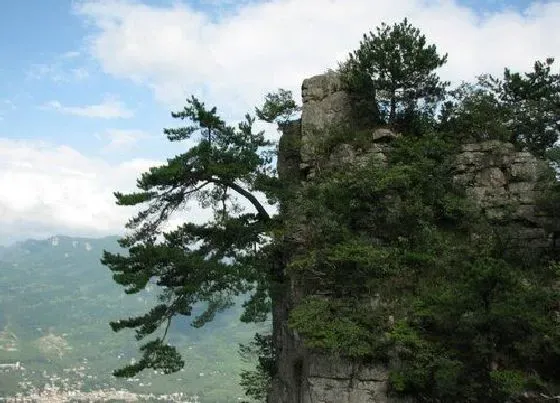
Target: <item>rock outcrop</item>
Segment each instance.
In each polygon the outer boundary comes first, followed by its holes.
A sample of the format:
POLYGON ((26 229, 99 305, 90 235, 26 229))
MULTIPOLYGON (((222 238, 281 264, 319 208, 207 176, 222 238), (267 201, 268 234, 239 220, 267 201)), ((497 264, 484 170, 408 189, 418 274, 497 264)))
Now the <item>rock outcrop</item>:
MULTIPOLYGON (((388 368, 382 365, 365 365, 339 357, 309 351, 304 345, 303 340, 287 326, 288 313, 299 301, 303 293, 301 286, 295 278, 284 278, 283 290, 275 297, 273 310, 274 338, 279 356, 277 373, 267 403, 375 403, 404 402, 404 399, 392 399, 386 395, 388 368)), ((516 239, 531 248, 547 247, 554 237, 551 229, 546 227, 547 217, 540 213, 536 203, 539 196, 538 186, 540 174, 548 169, 546 164, 528 153, 517 151, 512 144, 495 141, 464 145, 456 160, 455 180, 466 186, 468 194, 475 200, 489 218, 498 225, 511 229, 516 239)), ((352 126, 352 99, 336 74, 332 72, 304 80, 302 87, 303 108, 301 120, 286 125, 280 147, 278 170, 281 177, 301 181, 312 175, 317 166, 317 152, 321 139, 334 124, 352 126)), ((366 149, 357 150, 349 144, 338 144, 327 158, 327 163, 333 166, 359 162, 364 155, 377 154, 383 163, 390 142, 399 135, 386 128, 371 129, 370 143, 366 149)))
POLYGON ((343 84, 336 73, 331 72, 326 74, 317 76, 304 80, 302 86, 302 100, 301 133, 302 142, 301 147, 301 161, 303 169, 312 166, 318 153, 317 147, 320 142, 321 138, 325 136, 325 131, 335 125, 339 126, 351 124, 352 111, 351 104, 351 99, 347 91, 344 90, 343 84))
POLYGON ((513 240, 531 250, 548 247, 555 238, 555 231, 550 228, 551 219, 544 214, 537 206, 541 193, 539 186, 542 182, 541 177, 550 169, 544 161, 538 159, 529 152, 516 151, 512 144, 493 140, 484 142, 464 145, 456 160, 456 173, 455 180, 465 186, 469 195, 483 211, 491 222, 510 230, 513 240))

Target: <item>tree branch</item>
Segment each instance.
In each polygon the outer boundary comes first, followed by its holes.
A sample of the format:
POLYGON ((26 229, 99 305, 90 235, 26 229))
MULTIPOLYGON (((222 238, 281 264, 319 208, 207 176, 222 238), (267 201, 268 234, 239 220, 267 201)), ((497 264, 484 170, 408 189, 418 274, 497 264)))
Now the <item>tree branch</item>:
POLYGON ((167 335, 168 331, 169 328, 171 323, 172 317, 173 316, 169 316, 167 319, 167 323, 162 337, 162 342, 164 341, 167 335))
POLYGON ((243 188, 239 185, 235 183, 231 182, 227 182, 217 181, 220 183, 232 189, 243 196, 255 207, 257 211, 259 216, 266 220, 271 219, 268 213, 264 207, 252 193, 243 188))

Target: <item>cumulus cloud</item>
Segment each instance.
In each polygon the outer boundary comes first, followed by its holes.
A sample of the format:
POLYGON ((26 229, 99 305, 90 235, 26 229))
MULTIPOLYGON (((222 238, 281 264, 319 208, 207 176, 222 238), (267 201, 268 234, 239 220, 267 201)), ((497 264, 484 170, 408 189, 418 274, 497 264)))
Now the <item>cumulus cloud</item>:
MULTIPOLYGON (((150 167, 162 165, 163 161, 135 159, 116 164, 111 164, 101 159, 88 157, 67 146, 59 146, 43 142, 15 140, 0 138, 0 221, 0 245, 28 238, 42 238, 58 234, 77 236, 102 236, 110 234, 123 234, 125 222, 138 212, 138 207, 117 206, 113 195, 115 191, 128 192, 135 191, 136 179, 150 167)), ((186 220, 197 222, 206 221, 211 213, 203 211, 193 203, 188 209, 172 217, 171 223, 163 229, 168 230, 186 220)))
POLYGON ((390 23, 400 21, 406 16, 443 52, 449 52, 449 61, 440 73, 442 77, 455 83, 472 79, 477 75, 485 72, 500 74, 505 66, 526 71, 530 68, 535 60, 555 55, 560 47, 560 33, 556 28, 560 15, 560 2, 534 3, 522 13, 507 10, 482 16, 450 0, 400 0, 382 1, 360 0, 277 0, 239 5, 232 15, 219 17, 218 22, 180 2, 168 7, 151 6, 131 1, 101 1, 85 0, 76 6, 75 11, 94 25, 96 29, 89 38, 89 50, 108 74, 142 83, 152 88, 157 99, 168 105, 182 105, 185 97, 192 93, 238 116, 260 103, 266 93, 279 87, 290 89, 299 97, 301 81, 305 78, 337 67, 337 61, 343 61, 349 52, 357 47, 363 33, 372 30, 383 21, 390 23))
POLYGON ((43 143, 18 141, 0 139, 0 187, 5 190, 0 193, 0 207, 2 222, 0 229, 0 240, 14 239, 31 236, 64 232, 95 234, 120 231, 127 215, 126 208, 115 209, 112 192, 122 187, 130 187, 139 170, 149 165, 148 161, 137 160, 115 166, 111 166, 99 160, 88 159, 71 148, 63 146, 57 147, 43 143))
POLYGON ((43 109, 52 109, 64 114, 84 117, 109 119, 116 118, 130 118, 134 116, 134 112, 126 107, 123 103, 115 99, 109 97, 100 103, 91 105, 79 106, 67 106, 63 105, 57 100, 51 100, 42 106, 43 109))
POLYGON ((86 157, 70 147, 31 141, 18 141, 0 138, 0 186, 3 190, 0 194, 0 241, 59 233, 95 235, 121 232, 126 221, 134 213, 134 209, 115 205, 113 192, 117 190, 133 190, 136 176, 158 162, 138 159, 112 165, 101 160, 86 157))

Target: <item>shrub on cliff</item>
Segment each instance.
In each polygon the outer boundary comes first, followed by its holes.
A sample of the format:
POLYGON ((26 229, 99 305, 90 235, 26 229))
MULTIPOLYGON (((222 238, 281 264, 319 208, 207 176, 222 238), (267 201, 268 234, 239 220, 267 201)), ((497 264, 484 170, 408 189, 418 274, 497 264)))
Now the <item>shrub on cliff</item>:
POLYGON ((289 325, 303 337, 309 347, 329 351, 359 360, 379 360, 399 365, 391 369, 390 383, 393 393, 412 396, 424 402, 511 401, 527 390, 554 394, 560 379, 554 364, 560 360, 560 323, 557 316, 560 291, 557 287, 560 276, 559 266, 547 255, 534 259, 512 253, 507 236, 489 222, 453 180, 455 145, 445 136, 433 133, 419 138, 402 137, 394 143, 386 167, 373 160, 368 163, 349 164, 332 171, 323 170, 303 187, 301 201, 297 203, 306 222, 305 247, 288 266, 292 274, 305 284, 310 296, 292 311, 289 325))

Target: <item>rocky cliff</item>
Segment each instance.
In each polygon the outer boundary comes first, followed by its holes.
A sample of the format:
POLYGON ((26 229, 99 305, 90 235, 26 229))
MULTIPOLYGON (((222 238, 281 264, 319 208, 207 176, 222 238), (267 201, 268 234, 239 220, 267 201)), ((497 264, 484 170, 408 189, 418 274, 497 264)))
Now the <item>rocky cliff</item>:
MULTIPOLYGON (((278 370, 268 399, 268 403, 327 403, 400 402, 387 396, 388 367, 381 365, 365 365, 342 358, 308 350, 299 336, 287 327, 287 319, 291 308, 297 304, 305 293, 303 285, 294 278, 287 277, 274 301, 274 338, 279 355, 278 370)), ((541 176, 549 169, 545 163, 526 152, 518 152, 513 145, 496 141, 487 141, 482 143, 465 144, 457 156, 455 180, 466 186, 469 195, 480 207, 491 221, 509 231, 514 241, 519 242, 533 250, 549 246, 555 239, 555 230, 549 225, 550 221, 537 207, 539 197, 541 176)), ((353 110, 351 97, 336 74, 332 72, 304 80, 302 87, 303 110, 301 119, 286 126, 280 144, 280 153, 278 163, 279 174, 284 178, 290 178, 294 184, 311 176, 317 168, 317 145, 333 123, 352 125, 353 110)), ((382 161, 391 141, 399 135, 387 129, 371 128, 370 133, 370 142, 365 149, 358 149, 343 142, 334 148, 328 157, 328 164, 337 165, 359 162, 361 156, 377 153, 382 161)), ((283 206, 284 211, 289 211, 291 206, 283 206)))

